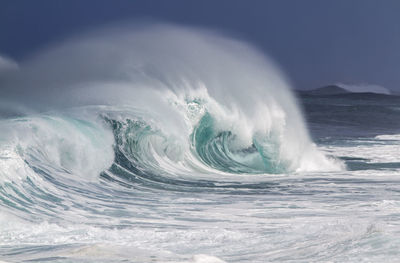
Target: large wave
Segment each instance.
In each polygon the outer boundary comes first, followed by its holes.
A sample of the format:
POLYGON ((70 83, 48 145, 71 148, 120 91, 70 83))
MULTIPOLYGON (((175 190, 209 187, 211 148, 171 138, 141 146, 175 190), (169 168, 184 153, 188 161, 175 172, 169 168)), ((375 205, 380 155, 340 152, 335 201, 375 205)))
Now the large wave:
POLYGON ((327 157, 317 149, 310 139, 300 111, 283 75, 267 57, 245 43, 202 30, 162 25, 120 28, 110 28, 81 36, 44 51, 21 63, 19 70, 2 77, 2 98, 6 98, 7 105, 22 105, 34 109, 36 113, 25 114, 9 108, 8 117, 1 121, 2 135, 0 139, 2 155, 2 175, 11 180, 17 180, 12 176, 21 177, 39 174, 49 177, 59 176, 92 179, 101 175, 107 177, 151 178, 163 181, 190 177, 198 179, 233 174, 269 174, 306 171, 341 170, 341 164, 327 157))

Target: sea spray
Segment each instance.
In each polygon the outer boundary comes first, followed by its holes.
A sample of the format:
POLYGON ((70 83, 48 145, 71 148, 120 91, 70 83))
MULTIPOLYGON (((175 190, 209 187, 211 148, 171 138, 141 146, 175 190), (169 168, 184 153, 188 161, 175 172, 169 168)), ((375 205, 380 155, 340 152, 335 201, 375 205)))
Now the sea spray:
MULTIPOLYGON (((197 157, 202 164, 221 171, 239 173, 276 173, 307 170, 341 170, 341 165, 318 152, 312 144, 296 102, 283 75, 267 57, 245 43, 202 30, 163 25, 138 27, 112 28, 81 36, 39 54, 32 59, 21 63, 21 71, 7 79, 4 94, 12 100, 44 110, 66 108, 88 105, 107 105, 113 107, 124 105, 148 112, 149 116, 142 116, 142 120, 152 133, 162 134, 163 141, 178 140, 181 146, 179 158, 175 156, 169 160, 184 162, 197 157), (204 146, 200 146, 199 127, 208 119, 209 124, 207 136, 211 136, 204 146), (195 104, 199 105, 199 112, 190 108, 195 104), (158 123, 154 128, 150 122, 158 123)), ((158 156, 160 150, 153 136, 149 144, 158 156)), ((169 142, 162 142, 166 146, 170 147, 169 142)))

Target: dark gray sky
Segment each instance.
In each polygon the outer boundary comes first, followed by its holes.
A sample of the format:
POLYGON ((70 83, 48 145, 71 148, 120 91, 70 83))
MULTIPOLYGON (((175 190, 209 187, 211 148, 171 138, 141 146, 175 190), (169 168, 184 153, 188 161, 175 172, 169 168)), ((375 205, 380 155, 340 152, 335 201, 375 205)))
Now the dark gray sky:
POLYGON ((211 0, 194 1, 190 0, 54 0, 0 0, 0 54, 19 60, 59 40, 91 28, 122 20, 147 18, 184 25, 200 26, 234 34, 258 47, 277 61, 296 87, 305 89, 338 82, 379 84, 391 89, 400 90, 400 1, 396 0, 211 0))

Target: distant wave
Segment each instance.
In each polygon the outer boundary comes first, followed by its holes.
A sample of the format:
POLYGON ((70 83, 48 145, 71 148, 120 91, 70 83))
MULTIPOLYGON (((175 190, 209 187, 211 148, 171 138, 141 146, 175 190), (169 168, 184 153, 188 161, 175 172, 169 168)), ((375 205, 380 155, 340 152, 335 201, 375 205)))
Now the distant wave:
POLYGON ((337 83, 335 85, 346 90, 350 92, 357 93, 375 93, 380 94, 391 95, 391 91, 383 86, 370 84, 351 84, 337 83))

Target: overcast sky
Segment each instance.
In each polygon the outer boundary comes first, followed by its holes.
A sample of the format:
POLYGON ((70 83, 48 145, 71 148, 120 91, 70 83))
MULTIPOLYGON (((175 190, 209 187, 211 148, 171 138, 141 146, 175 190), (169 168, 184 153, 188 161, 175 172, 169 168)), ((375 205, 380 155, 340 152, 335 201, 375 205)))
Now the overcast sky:
POLYGON ((332 83, 341 82, 353 84, 364 83, 381 85, 391 89, 400 90, 400 1, 394 0, 215 0, 142 0, 0 0, 0 53, 16 60, 21 60, 38 50, 62 39, 88 29, 121 20, 147 18, 184 25, 200 26, 232 34, 256 46, 274 59, 286 73, 296 88, 309 89, 332 83))

